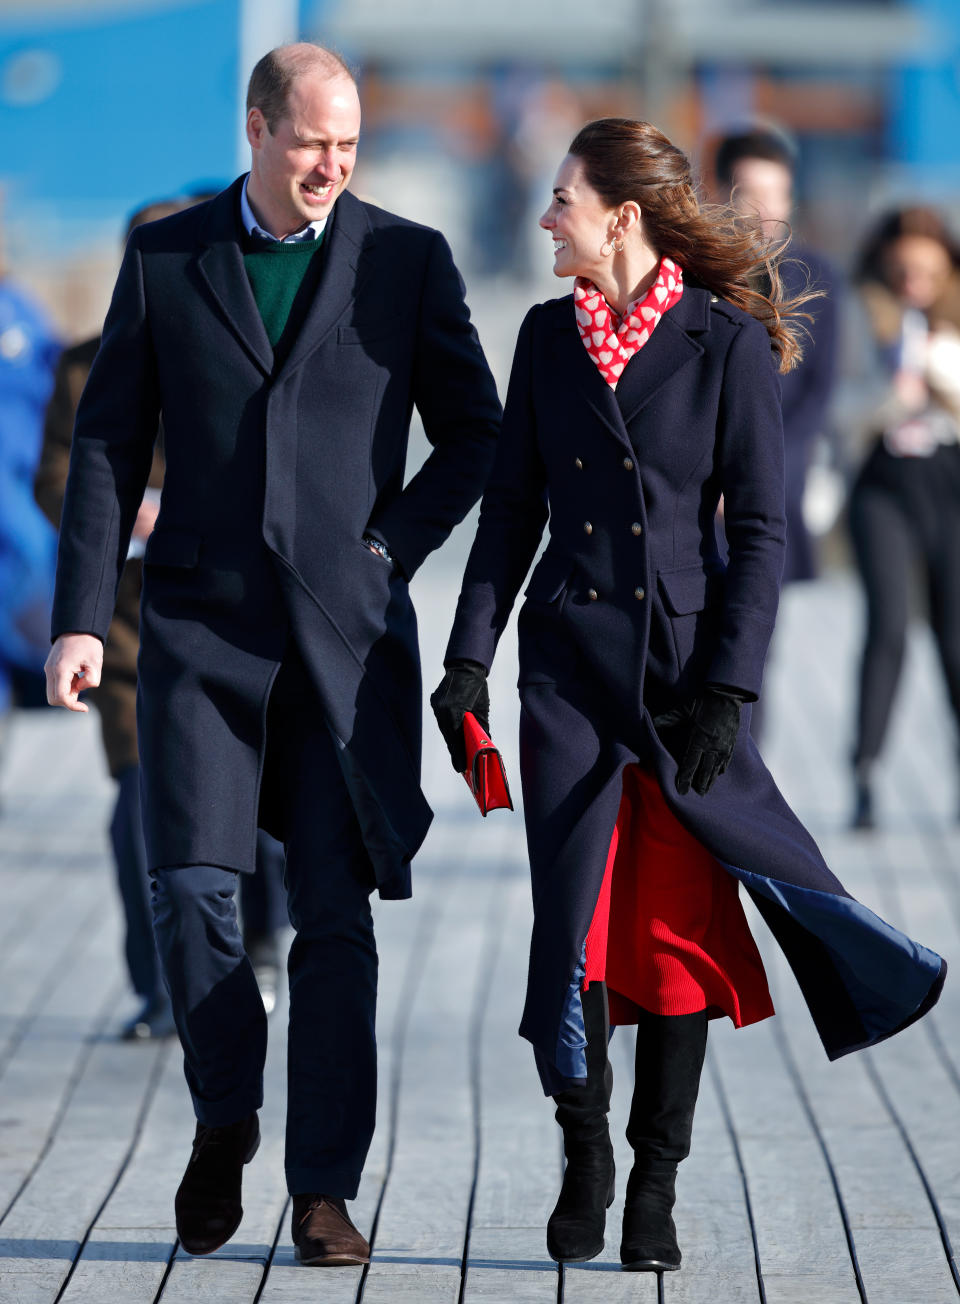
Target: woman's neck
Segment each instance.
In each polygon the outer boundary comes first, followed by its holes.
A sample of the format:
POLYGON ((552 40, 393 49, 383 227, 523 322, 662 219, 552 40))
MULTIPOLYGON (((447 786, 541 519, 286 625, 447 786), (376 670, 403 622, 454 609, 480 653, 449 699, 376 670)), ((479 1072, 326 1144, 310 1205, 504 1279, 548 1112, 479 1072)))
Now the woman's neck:
POLYGON ((639 241, 632 247, 628 244, 621 253, 614 253, 598 274, 593 277, 594 283, 603 295, 609 307, 622 319, 629 304, 647 293, 656 281, 661 261, 659 254, 643 242, 639 241))

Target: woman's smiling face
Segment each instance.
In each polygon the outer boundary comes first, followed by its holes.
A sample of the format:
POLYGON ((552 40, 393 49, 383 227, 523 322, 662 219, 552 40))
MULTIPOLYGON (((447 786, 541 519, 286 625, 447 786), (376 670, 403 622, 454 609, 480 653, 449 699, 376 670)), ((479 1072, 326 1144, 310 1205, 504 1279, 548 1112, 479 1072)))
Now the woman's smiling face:
POLYGON ((578 157, 568 154, 560 164, 554 184, 552 201, 540 220, 539 225, 551 234, 554 244, 554 274, 559 277, 580 276, 592 280, 608 263, 600 248, 610 240, 616 218, 616 211, 607 207, 599 195, 587 182, 583 162, 578 157))

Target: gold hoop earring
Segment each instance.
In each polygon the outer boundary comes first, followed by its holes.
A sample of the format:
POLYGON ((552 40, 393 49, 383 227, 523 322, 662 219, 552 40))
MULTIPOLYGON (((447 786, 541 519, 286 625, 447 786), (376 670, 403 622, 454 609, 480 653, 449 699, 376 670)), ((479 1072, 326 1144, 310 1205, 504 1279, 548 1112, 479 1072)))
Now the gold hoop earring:
POLYGON ((601 256, 608 257, 613 253, 613 246, 610 242, 604 241, 600 248, 601 256))

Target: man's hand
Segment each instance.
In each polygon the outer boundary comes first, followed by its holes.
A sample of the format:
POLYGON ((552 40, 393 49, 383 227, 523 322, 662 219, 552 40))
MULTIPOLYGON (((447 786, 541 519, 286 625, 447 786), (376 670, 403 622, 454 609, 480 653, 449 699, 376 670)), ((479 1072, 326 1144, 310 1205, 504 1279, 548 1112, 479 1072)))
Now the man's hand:
POLYGON ((159 498, 153 494, 148 494, 141 504, 132 531, 132 539, 146 540, 153 531, 159 512, 159 498))
POLYGON ((48 703, 55 706, 61 706, 73 711, 88 712, 88 705, 79 701, 79 693, 87 688, 97 687, 100 683, 103 658, 103 645, 98 637, 89 634, 69 633, 60 636, 54 643, 45 664, 48 703))

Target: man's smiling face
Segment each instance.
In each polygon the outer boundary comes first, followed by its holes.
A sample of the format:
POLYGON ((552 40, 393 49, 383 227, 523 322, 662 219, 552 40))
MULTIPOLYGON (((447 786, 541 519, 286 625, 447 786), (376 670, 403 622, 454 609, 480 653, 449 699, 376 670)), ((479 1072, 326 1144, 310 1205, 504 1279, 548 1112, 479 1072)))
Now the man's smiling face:
POLYGON ((247 116, 247 135, 253 152, 248 197, 259 222, 274 235, 282 238, 314 221, 327 217, 347 184, 355 165, 361 113, 356 84, 346 75, 329 77, 315 71, 301 75, 291 87, 285 115, 271 131, 259 108, 252 107, 247 116))

